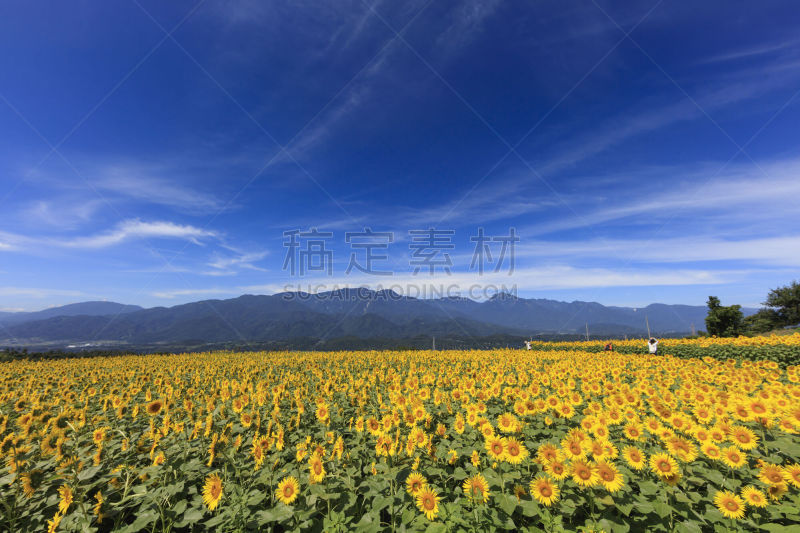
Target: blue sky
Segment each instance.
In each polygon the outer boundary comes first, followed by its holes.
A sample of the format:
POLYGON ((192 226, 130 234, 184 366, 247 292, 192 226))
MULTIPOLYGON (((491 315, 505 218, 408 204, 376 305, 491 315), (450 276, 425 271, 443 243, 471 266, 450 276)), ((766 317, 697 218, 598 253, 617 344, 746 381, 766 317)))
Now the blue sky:
POLYGON ((82 300, 105 299, 151 306, 315 286, 508 286, 524 296, 639 306, 653 302, 702 304, 710 293, 729 303, 757 305, 769 289, 796 280, 800 258, 800 37, 800 14, 793 2, 617 2, 383 1, 167 2, 123 0, 102 3, 4 2, 0 14, 0 310, 32 310, 82 300), (285 230, 331 231, 332 273, 295 276, 285 270, 285 230), (412 277, 409 229, 453 229, 451 256, 450 275, 438 268, 434 276, 412 277), (390 278, 346 270, 353 250, 344 234, 366 228, 395 234, 375 269, 395 272, 390 278), (489 237, 518 233, 514 272, 470 269, 474 237, 481 226, 489 237))

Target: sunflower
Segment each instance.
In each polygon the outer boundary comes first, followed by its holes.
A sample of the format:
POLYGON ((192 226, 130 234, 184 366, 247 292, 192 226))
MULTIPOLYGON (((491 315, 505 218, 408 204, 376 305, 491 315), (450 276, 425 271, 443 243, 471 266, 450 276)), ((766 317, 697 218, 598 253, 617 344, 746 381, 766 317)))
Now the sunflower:
MULTIPOLYGON (((381 432, 381 426, 380 422, 374 417, 369 417, 365 423, 367 431, 372 435, 379 435, 381 432)), ((361 422, 361 419, 358 420, 361 422)))
POLYGON ((453 426, 457 434, 462 435, 465 429, 465 421, 463 416, 459 413, 456 418, 453 426))
POLYGON ((739 468, 746 464, 747 460, 746 455, 737 448, 734 445, 725 449, 722 454, 722 460, 728 467, 733 468, 739 468))
POLYGON ((766 507, 767 503, 766 495, 760 490, 752 485, 750 485, 742 489, 741 493, 741 497, 746 503, 748 505, 761 508, 766 507))
POLYGON ((276 492, 277 499, 287 505, 292 504, 296 499, 299 493, 299 483, 296 478, 290 476, 285 478, 279 482, 276 492))
POLYGON ((707 429, 700 427, 696 427, 692 432, 697 441, 703 444, 710 440, 710 435, 707 429))
POLYGON ((709 437, 713 442, 718 443, 723 442, 726 438, 725 431, 721 427, 717 425, 709 430, 709 437))
POLYGON ((576 460, 572 462, 572 478, 575 483, 582 487, 591 487, 599 483, 599 477, 596 468, 591 464, 583 460, 576 460))
POLYGON ((320 456, 315 452, 309 459, 309 477, 311 483, 317 483, 321 482, 324 478, 326 473, 323 462, 320 456))
POLYGON ((165 459, 165 456, 163 451, 159 451, 155 456, 153 460, 153 466, 158 466, 164 463, 165 459))
POLYGON ((57 530, 64 515, 57 511, 51 520, 48 520, 47 522, 48 530, 47 528, 48 533, 53 533, 57 530))
POLYGON ((530 490, 532 497, 538 501, 539 503, 548 507, 559 500, 560 495, 560 491, 557 485, 545 477, 543 476, 538 476, 530 482, 530 490))
POLYGON ((733 519, 740 519, 744 516, 745 506, 744 501, 738 496, 732 492, 728 491, 718 491, 714 498, 714 503, 719 510, 725 517, 733 519))
POLYGON ((416 502, 417 506, 420 510, 429 520, 433 521, 437 516, 439 509, 438 504, 439 502, 439 498, 435 489, 426 485, 426 486, 417 493, 416 498, 416 502))
POLYGON ((480 474, 477 474, 465 480, 462 487, 465 495, 467 495, 472 501, 481 501, 485 504, 489 498, 489 486, 484 476, 480 474))
POLYGON ((623 451, 623 457, 628 465, 633 468, 637 470, 643 469, 646 463, 646 457, 642 451, 636 447, 632 446, 627 446, 623 451))
POLYGON ((605 489, 612 493, 620 490, 624 484, 624 478, 619 472, 617 468, 612 462, 600 461, 596 465, 596 469, 601 482, 605 489))
POLYGON ((731 429, 731 433, 729 437, 729 440, 742 450, 753 450, 758 444, 758 437, 748 428, 741 426, 736 426, 731 429))
POLYGON ((625 426, 624 432, 626 439, 637 441, 641 439, 643 435, 643 430, 640 424, 636 423, 630 423, 625 426))
POLYGON ((330 413, 329 408, 327 404, 323 402, 323 403, 318 404, 315 414, 317 419, 321 422, 327 425, 330 421, 330 413))
POLYGON ((800 464, 794 463, 784 467, 783 472, 785 480, 790 483, 797 488, 800 488, 800 464))
POLYGON ((93 431, 93 442, 97 445, 102 444, 105 439, 106 435, 107 427, 101 427, 93 431))
POLYGON ((722 456, 720 448, 712 442, 706 442, 701 446, 701 450, 705 455, 711 459, 717 460, 721 459, 722 456))
POLYGON ((775 485, 784 482, 784 471, 780 466, 767 463, 762 463, 759 472, 759 480, 769 485, 775 485))
POLYGON ((568 403, 561 402, 555 409, 559 416, 567 419, 572 418, 575 414, 575 410, 573 406, 568 403))
POLYGON ((667 440, 667 448, 670 453, 671 454, 681 461, 688 463, 693 461, 697 456, 697 449, 692 443, 681 437, 675 437, 667 440))
POLYGON ((37 489, 41 486, 44 479, 44 474, 42 470, 38 469, 36 469, 23 473, 20 477, 21 479, 24 493, 27 498, 31 498, 37 489))
POLYGON ((501 432, 506 433, 513 433, 517 432, 519 426, 519 422, 517 418, 512 413, 506 412, 498 416, 498 428, 501 432))
POLYGON ((547 463, 555 460, 559 457, 559 452, 558 448, 554 445, 550 443, 547 443, 540 446, 537 451, 537 457, 541 463, 547 463))
POLYGON ((505 438, 494 436, 489 436, 485 442, 485 447, 490 458, 497 461, 503 460, 505 456, 507 442, 505 438))
POLYGON ((65 515, 70 506, 73 502, 74 498, 72 490, 68 485, 62 485, 58 490, 58 492, 60 499, 58 506, 58 512, 65 515))
MULTIPOLYGON (((63 443, 63 434, 53 429, 39 442, 39 444, 42 454, 47 455, 58 454, 62 443, 63 443)), ((5 450, 6 444, 9 440, 13 443, 13 433, 6 437, 6 440, 3 442, 2 449, 5 450)))
POLYGON ((102 508, 104 501, 104 497, 99 489, 95 494, 95 498, 96 502, 93 507, 93 511, 97 518, 98 523, 102 522, 104 516, 102 512, 102 508))
POLYGON ((558 458, 546 464, 544 469, 547 474, 551 477, 556 480, 561 480, 565 478, 569 475, 569 469, 567 465, 559 458, 558 458))
POLYGON ((529 453, 526 447, 514 437, 508 437, 506 441, 506 449, 505 460, 512 464, 518 464, 528 457, 529 453))
POLYGON ((480 457, 477 451, 473 450, 470 457, 470 461, 472 465, 476 468, 480 465, 480 457))
POLYGON ((788 487, 786 483, 778 483, 780 484, 769 485, 767 488, 767 493, 770 499, 774 501, 780 500, 782 496, 788 492, 788 487))
POLYGON ((652 471, 663 479, 679 473, 677 462, 669 455, 665 453, 658 453, 650 457, 650 467, 652 471))
POLYGON ((163 400, 154 400, 147 404, 146 409, 147 415, 154 416, 160 413, 164 406, 163 400))
POLYGON ((413 472, 406 478, 406 492, 413 497, 417 495, 427 484, 427 479, 421 474, 417 472, 413 472))
POLYGON ((566 439, 561 443, 562 449, 567 458, 572 460, 584 458, 587 452, 587 450, 582 441, 572 438, 574 439, 566 439))
POLYGON ((221 478, 215 473, 208 476, 205 481, 202 491, 203 496, 202 499, 204 504, 212 511, 218 506, 223 494, 223 487, 221 478))

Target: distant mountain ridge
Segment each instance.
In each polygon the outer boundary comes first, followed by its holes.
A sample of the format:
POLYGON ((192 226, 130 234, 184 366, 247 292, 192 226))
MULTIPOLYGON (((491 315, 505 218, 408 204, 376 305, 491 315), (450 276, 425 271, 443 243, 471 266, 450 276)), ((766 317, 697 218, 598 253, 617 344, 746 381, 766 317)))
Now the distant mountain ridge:
POLYGON ((121 304, 120 303, 104 301, 89 301, 48 308, 40 311, 30 312, 8 312, 0 313, 0 325, 16 324, 38 320, 43 320, 55 317, 64 316, 76 316, 83 315, 92 316, 113 315, 142 310, 142 306, 121 304))
POLYGON ((688 333, 692 328, 703 329, 707 309, 703 306, 653 304, 640 308, 605 306, 595 302, 563 302, 545 299, 526 299, 503 293, 483 302, 462 298, 420 299, 402 296, 390 291, 374 291, 363 289, 343 289, 319 294, 283 293, 272 295, 245 295, 230 299, 201 301, 169 307, 144 308, 108 302, 87 302, 31 313, 8 313, 0 318, 0 344, 11 342, 83 343, 101 340, 118 342, 126 345, 192 342, 209 343, 232 341, 273 341, 304 337, 324 340, 341 337, 374 338, 409 338, 421 335, 440 336, 486 336, 500 334, 527 336, 542 334, 584 334, 587 324, 592 335, 641 335, 646 333, 645 316, 653 332, 661 335, 688 333))

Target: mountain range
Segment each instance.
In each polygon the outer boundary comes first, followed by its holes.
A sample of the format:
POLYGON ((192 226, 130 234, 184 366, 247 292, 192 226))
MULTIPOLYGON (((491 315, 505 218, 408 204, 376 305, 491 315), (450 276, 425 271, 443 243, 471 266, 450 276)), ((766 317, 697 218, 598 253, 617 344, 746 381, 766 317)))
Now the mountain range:
MULTIPOLYGON (((67 345, 99 343, 129 346, 190 344, 199 345, 228 342, 283 341, 295 338, 316 339, 354 338, 363 339, 399 339, 427 336, 484 337, 494 335, 529 336, 584 334, 588 325, 591 336, 646 335, 648 322, 653 334, 664 336, 684 334, 703 327, 708 308, 701 306, 653 304, 641 308, 607 306, 594 302, 518 298, 510 294, 500 294, 481 302, 465 298, 420 299, 402 296, 390 291, 374 291, 363 289, 343 289, 319 294, 285 293, 270 295, 245 295, 232 299, 200 301, 171 307, 144 308, 110 302, 86 302, 27 313, 0 313, 0 345, 67 345)), ((756 309, 744 309, 747 315, 756 309)))

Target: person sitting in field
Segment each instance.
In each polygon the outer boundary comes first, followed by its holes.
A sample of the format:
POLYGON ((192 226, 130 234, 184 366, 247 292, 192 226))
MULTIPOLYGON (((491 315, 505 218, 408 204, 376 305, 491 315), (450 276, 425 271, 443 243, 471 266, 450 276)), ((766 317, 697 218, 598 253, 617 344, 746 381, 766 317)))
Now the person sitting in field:
POLYGON ((649 340, 648 345, 649 353, 655 355, 657 355, 657 351, 658 341, 653 337, 652 336, 649 340))
POLYGON ((526 350, 531 350, 531 341, 525 341, 526 350))
POLYGON ((604 351, 614 351, 614 348, 612 343, 610 342, 606 344, 604 348, 604 351))

